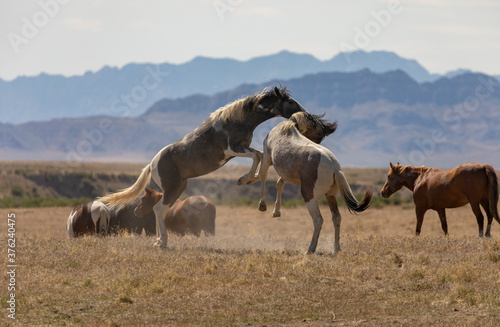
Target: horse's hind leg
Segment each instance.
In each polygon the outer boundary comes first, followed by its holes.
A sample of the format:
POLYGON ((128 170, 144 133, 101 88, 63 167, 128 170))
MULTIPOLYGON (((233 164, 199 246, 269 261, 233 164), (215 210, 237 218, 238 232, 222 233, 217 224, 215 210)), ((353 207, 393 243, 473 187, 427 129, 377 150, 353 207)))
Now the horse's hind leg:
POLYGON ((484 217, 480 209, 479 203, 473 203, 471 202, 470 204, 473 212, 476 217, 477 223, 478 223, 479 233, 479 237, 483 237, 484 221, 484 217))
POLYGON ((442 229, 445 235, 448 235, 448 230, 446 217, 446 213, 444 208, 440 209, 435 210, 439 213, 438 214, 441 222, 442 229))
POLYGON ((340 252, 340 232, 341 220, 342 220, 338 207, 336 196, 328 195, 326 196, 332 215, 332 220, 334 228, 335 234, 334 252, 336 253, 340 252))
POLYGON ((155 214, 156 225, 156 229, 157 241, 153 244, 156 246, 163 247, 167 247, 167 240, 168 236, 167 236, 165 223, 163 219, 169 207, 163 204, 163 196, 159 202, 154 205, 153 210, 155 214))
POLYGON ((489 199, 483 199, 481 202, 481 206, 482 206, 487 216, 487 226, 485 236, 487 237, 491 237, 491 227, 493 219, 493 215, 490 209, 489 199))
POLYGON ((416 216, 417 220, 416 229, 415 235, 420 235, 421 231, 421 229, 425 213, 427 210, 426 208, 422 208, 417 206, 415 210, 416 210, 416 216))
POLYGON ((308 250, 305 254, 311 254, 315 252, 317 246, 318 240, 322 226, 323 222, 323 218, 322 218, 318 203, 316 200, 313 199, 306 203, 306 204, 313 221, 314 226, 314 230, 312 239, 308 250))
POLYGON ((271 164, 270 155, 266 152, 265 151, 264 156, 260 167, 259 174, 261 181, 261 191, 259 205, 259 210, 261 211, 265 211, 267 210, 266 199, 266 182, 268 170, 271 164))
POLYGON ((277 190, 277 195, 275 205, 275 207, 273 211, 273 217, 280 217, 281 215, 280 209, 281 207, 281 200, 282 192, 284 188, 285 182, 283 178, 281 177, 280 177, 277 182, 277 186, 276 184, 277 190))
POLYGON ((158 238, 154 245, 164 248, 167 246, 167 234, 164 219, 168 210, 175 202, 181 194, 186 188, 187 180, 184 180, 177 176, 169 176, 170 178, 166 179, 162 179, 162 188, 164 192, 162 197, 158 203, 152 208, 155 214, 157 230, 157 234, 158 238))

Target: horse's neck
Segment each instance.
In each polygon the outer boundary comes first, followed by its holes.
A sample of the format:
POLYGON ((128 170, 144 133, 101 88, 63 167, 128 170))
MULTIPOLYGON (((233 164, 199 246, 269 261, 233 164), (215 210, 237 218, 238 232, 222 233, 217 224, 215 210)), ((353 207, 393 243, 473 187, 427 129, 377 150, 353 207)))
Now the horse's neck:
POLYGON ((245 120, 244 123, 244 125, 246 125, 248 129, 248 131, 252 132, 261 124, 266 121, 270 119, 272 117, 267 117, 263 115, 248 115, 245 120))
POLYGON ((414 191, 415 183, 418 177, 420 177, 423 172, 421 169, 414 169, 409 175, 404 178, 404 186, 406 187, 413 192, 414 191))

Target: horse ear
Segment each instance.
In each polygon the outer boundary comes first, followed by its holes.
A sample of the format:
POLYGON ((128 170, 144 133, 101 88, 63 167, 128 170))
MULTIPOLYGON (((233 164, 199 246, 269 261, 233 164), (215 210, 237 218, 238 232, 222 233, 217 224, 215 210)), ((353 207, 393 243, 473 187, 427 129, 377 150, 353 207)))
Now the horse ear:
POLYGON ((336 120, 334 123, 327 123, 323 124, 327 127, 326 136, 327 136, 335 132, 338 126, 338 124, 336 120))
POLYGON ((274 91, 278 98, 281 98, 282 96, 280 91, 278 87, 275 86, 274 91))
POLYGON ((390 168, 393 169, 394 169, 394 164, 393 166, 392 162, 390 162, 390 168))

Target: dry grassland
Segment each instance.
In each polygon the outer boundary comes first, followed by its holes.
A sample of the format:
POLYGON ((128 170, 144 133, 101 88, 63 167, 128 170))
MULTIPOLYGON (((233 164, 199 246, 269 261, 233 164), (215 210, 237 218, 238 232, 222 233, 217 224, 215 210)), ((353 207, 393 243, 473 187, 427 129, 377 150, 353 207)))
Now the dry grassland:
MULTIPOLYGON (((391 207, 369 210, 354 217, 342 209, 341 253, 333 255, 333 228, 325 207, 322 211, 325 220, 316 255, 304 256, 312 234, 312 223, 305 207, 283 208, 283 218, 273 219, 270 211, 263 213, 252 207, 218 206, 215 237, 169 237, 167 251, 152 247, 153 238, 124 235, 106 238, 89 237, 73 240, 66 239, 65 224, 70 208, 16 209, 17 266, 17 320, 13 322, 7 318, 6 302, 8 277, 4 273, 2 280, 0 325, 5 326, 319 326, 497 326, 500 319, 500 225, 494 222, 491 239, 478 239, 476 221, 468 207, 448 211, 449 237, 443 237, 437 215, 430 212, 426 215, 421 237, 414 237, 415 219, 413 210, 391 207)), ((7 215, 11 210, 0 209, 2 244, 6 249, 7 215)), ((5 250, 2 257, 5 268, 8 263, 5 250)))

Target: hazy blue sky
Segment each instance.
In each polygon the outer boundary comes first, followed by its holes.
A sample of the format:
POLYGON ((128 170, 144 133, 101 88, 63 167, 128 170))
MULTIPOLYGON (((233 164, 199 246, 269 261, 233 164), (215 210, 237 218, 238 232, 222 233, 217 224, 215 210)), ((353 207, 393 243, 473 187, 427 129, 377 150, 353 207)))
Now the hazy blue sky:
POLYGON ((78 75, 90 70, 95 71, 107 65, 120 67, 130 62, 181 63, 200 55, 212 57, 226 57, 244 60, 257 56, 276 53, 282 50, 311 54, 322 60, 329 59, 344 49, 383 50, 392 51, 403 57, 416 59, 432 73, 442 73, 460 68, 466 68, 490 74, 500 74, 500 0, 442 0, 386 1, 365 0, 353 1, 313 0, 308 1, 288 0, 269 1, 259 0, 101 0, 46 0, 26 1, 0 0, 0 78, 9 80, 21 75, 36 75, 42 72, 53 74, 78 75))

